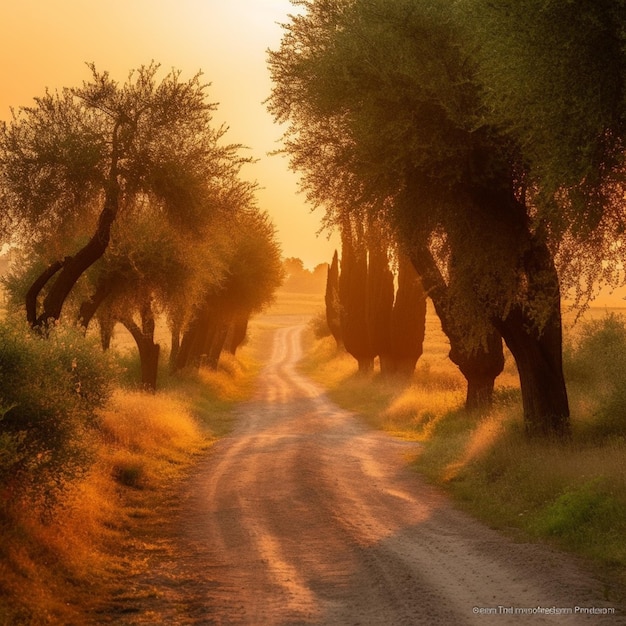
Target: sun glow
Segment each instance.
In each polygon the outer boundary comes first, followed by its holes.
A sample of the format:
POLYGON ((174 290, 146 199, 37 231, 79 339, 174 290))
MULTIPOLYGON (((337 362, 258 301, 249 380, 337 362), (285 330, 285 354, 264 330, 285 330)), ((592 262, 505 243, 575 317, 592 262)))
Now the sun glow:
POLYGON ((5 32, 0 47, 0 69, 4 78, 0 102, 0 119, 9 119, 11 107, 28 105, 47 88, 53 90, 68 86, 79 86, 89 75, 84 63, 94 62, 98 69, 107 71, 122 83, 131 69, 156 60, 166 71, 173 67, 181 70, 186 78, 201 70, 209 87, 209 99, 219 104, 214 121, 230 127, 225 140, 246 146, 245 154, 257 160, 244 171, 244 176, 259 182, 258 202, 261 208, 269 212, 277 228, 285 257, 300 257, 308 268, 330 260, 338 242, 316 234, 320 227, 321 212, 312 213, 297 189, 297 176, 289 171, 286 159, 267 154, 277 149, 281 133, 263 103, 270 94, 271 84, 266 62, 267 49, 278 47, 282 33, 280 23, 288 22, 288 14, 298 13, 288 0, 235 0, 228 2, 217 0, 135 0, 131 3, 119 0, 103 3, 86 3, 81 0, 59 0, 55 2, 21 3, 1 3, 0 13, 5 32))

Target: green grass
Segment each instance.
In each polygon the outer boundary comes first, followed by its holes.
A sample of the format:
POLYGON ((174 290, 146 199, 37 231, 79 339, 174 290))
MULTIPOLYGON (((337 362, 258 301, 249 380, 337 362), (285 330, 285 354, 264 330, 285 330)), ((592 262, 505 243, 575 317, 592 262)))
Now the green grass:
POLYGON ((360 414, 369 425, 397 436, 422 442, 421 450, 414 461, 414 467, 430 481, 446 490, 460 506, 491 526, 519 538, 549 543, 588 559, 607 582, 607 594, 610 599, 624 601, 626 595, 626 412, 615 413, 616 398, 621 399, 621 364, 614 357, 610 365, 615 372, 615 390, 610 394, 598 381, 590 378, 592 369, 602 369, 588 360, 601 358, 591 350, 584 351, 579 336, 567 359, 572 374, 569 386, 574 436, 571 442, 564 444, 528 440, 523 433, 521 401, 514 365, 509 356, 504 374, 497 380, 495 408, 487 415, 470 415, 463 410, 465 381, 446 358, 447 345, 432 317, 423 355, 411 383, 401 386, 382 380, 378 373, 363 378, 356 373, 356 362, 344 353, 338 352, 331 339, 316 340, 310 335, 307 340, 309 350, 300 367, 329 390, 329 395, 340 405, 360 414), (582 378, 576 371, 588 372, 582 378))

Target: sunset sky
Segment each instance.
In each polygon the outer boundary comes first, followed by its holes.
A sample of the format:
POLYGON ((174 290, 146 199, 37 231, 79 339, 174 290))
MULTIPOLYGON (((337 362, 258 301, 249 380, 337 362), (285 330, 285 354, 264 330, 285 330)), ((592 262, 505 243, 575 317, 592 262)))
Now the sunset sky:
POLYGON ((41 95, 46 87, 53 89, 78 85, 90 76, 84 63, 95 62, 97 69, 108 70, 117 80, 124 81, 129 70, 154 60, 168 70, 173 67, 181 70, 187 79, 201 69, 207 83, 211 83, 208 93, 210 101, 220 103, 214 119, 219 123, 225 122, 230 128, 226 138, 229 142, 246 144, 250 149, 248 154, 260 161, 243 172, 246 177, 257 181, 263 189, 258 192, 259 205, 270 213, 277 228, 284 256, 298 256, 308 268, 331 259, 337 239, 328 240, 327 234, 315 235, 320 226, 321 212, 312 213, 297 190, 297 176, 288 170, 286 158, 266 154, 278 147, 281 129, 275 125, 263 102, 269 96, 271 85, 266 63, 266 49, 278 47, 281 36, 279 23, 287 21, 287 15, 295 10, 287 0, 30 0, 26 2, 0 2, 0 15, 4 33, 0 45, 0 68, 2 79, 0 94, 0 117, 8 120, 11 106, 31 105, 33 96, 41 95))

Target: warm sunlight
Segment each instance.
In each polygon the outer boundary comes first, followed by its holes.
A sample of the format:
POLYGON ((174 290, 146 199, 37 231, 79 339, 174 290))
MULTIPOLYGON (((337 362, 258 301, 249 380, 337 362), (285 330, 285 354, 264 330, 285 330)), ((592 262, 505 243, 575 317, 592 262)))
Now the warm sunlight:
POLYGON ((1 3, 0 12, 4 37, 0 45, 0 69, 4 78, 0 98, 0 119, 8 119, 10 107, 30 105, 33 97, 41 95, 46 87, 53 89, 77 85, 89 78, 84 63, 94 61, 98 69, 110 71, 117 80, 124 80, 129 70, 154 59, 166 70, 173 67, 182 70, 187 77, 201 70, 206 81, 211 83, 209 94, 212 101, 219 103, 216 120, 229 126, 228 140, 248 146, 250 155, 259 161, 243 173, 261 186, 258 196, 260 207, 269 212, 277 228, 284 255, 300 257, 309 269, 322 262, 329 262, 337 241, 328 242, 326 234, 316 235, 320 227, 321 212, 312 213, 303 196, 297 193, 297 176, 289 171, 286 158, 267 155, 278 147, 281 129, 274 124, 263 103, 270 94, 270 81, 266 63, 266 49, 278 47, 281 35, 280 23, 286 22, 288 14, 296 12, 288 0, 239 0, 226 2, 219 0, 141 0, 86 3, 81 0, 62 0, 55 2, 1 3))
POLYGON ((598 615, 626 623, 626 279, 624 264, 626 221, 626 57, 625 0, 580 3, 535 0, 58 0, 0 1, 0 375, 0 625, 79 624, 451 624, 483 626, 487 614, 506 624, 551 622, 554 614, 576 624, 598 615))

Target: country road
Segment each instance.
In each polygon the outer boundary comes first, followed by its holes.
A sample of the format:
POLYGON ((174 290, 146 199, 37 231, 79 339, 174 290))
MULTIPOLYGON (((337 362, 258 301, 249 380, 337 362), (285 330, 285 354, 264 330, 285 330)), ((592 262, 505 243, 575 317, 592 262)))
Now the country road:
POLYGON ((538 612, 538 607, 554 612, 606 606, 599 583, 567 557, 542 546, 514 543, 455 509, 448 500, 408 468, 407 458, 416 452, 416 446, 367 429, 356 417, 332 404, 317 386, 299 374, 294 367, 301 355, 301 325, 274 330, 273 348, 253 399, 242 406, 235 431, 215 445, 190 480, 178 504, 178 514, 169 557, 153 561, 144 584, 155 590, 138 611, 118 624, 286 624, 369 625, 588 624, 619 623, 624 617, 587 617, 578 613, 555 615, 538 612))

